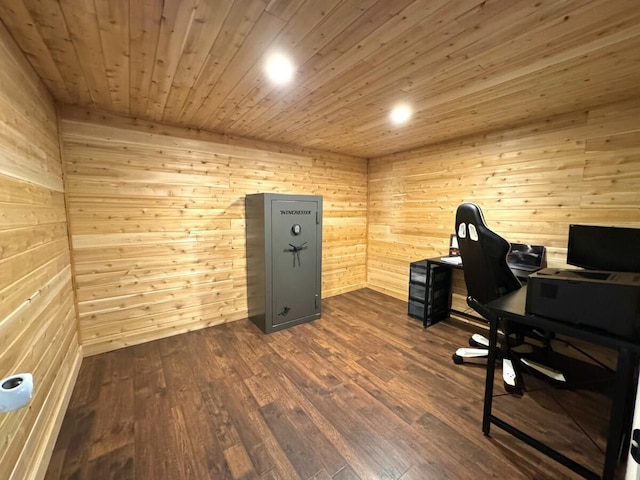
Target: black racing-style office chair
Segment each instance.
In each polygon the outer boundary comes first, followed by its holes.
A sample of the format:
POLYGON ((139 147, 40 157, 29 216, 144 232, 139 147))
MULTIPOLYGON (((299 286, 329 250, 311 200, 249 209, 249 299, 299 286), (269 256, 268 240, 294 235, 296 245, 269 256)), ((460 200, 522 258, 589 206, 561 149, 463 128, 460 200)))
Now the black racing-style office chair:
MULTIPOLYGON (((506 260, 511 246, 506 240, 488 228, 481 210, 478 206, 472 203, 463 203, 458 207, 456 215, 456 230, 468 295, 467 300, 468 305, 489 321, 495 320, 484 305, 508 293, 521 288, 521 284, 509 267, 506 260)), ((535 335, 522 325, 507 324, 503 322, 500 326, 503 333, 501 345, 497 357, 503 360, 503 377, 507 391, 521 391, 523 386, 519 371, 521 355, 532 351, 531 346, 522 343, 516 347, 510 346, 510 335, 516 334, 517 339, 522 340, 526 334, 535 335)), ((476 364, 478 359, 487 357, 489 341, 484 337, 476 333, 469 342, 473 348, 459 348, 453 356, 454 362, 459 364, 471 361, 476 364)), ((536 363, 525 360, 528 366, 557 381, 563 378, 560 373, 536 363)))

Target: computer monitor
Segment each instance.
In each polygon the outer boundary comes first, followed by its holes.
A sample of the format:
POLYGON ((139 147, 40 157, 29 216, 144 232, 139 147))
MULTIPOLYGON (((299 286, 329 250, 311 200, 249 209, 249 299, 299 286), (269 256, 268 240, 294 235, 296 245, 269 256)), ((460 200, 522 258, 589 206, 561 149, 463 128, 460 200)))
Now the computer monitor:
POLYGON ((546 250, 545 246, 516 243, 510 243, 510 250, 507 256, 507 262, 510 267, 524 270, 535 271, 547 267, 546 250))
POLYGON ((570 224, 569 231, 567 258, 567 263, 573 265, 589 269, 598 270, 632 272, 640 272, 640 228, 633 228, 570 224))

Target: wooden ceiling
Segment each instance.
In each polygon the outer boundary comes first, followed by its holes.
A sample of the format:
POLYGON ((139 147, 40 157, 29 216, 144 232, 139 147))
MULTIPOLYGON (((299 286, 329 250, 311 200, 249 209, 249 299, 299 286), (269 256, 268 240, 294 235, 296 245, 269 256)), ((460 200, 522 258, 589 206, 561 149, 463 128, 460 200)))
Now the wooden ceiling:
POLYGON ((0 0, 0 17, 52 94, 60 102, 163 122, 366 157, 374 157, 461 136, 502 128, 527 121, 640 95, 640 8, 638 0, 94 0, 0 0), (298 68, 294 82, 286 87, 275 87, 264 77, 262 66, 265 53, 276 48, 290 52, 298 68), (400 100, 413 104, 414 116, 406 126, 393 127, 387 119, 391 105, 400 100))

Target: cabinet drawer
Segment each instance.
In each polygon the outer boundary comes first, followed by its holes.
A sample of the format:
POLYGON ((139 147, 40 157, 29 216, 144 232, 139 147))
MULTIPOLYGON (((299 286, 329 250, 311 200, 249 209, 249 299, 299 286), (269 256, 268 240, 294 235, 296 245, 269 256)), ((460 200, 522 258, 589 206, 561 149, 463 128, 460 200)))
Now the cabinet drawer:
POLYGON ((408 315, 419 320, 423 321, 425 308, 424 304, 420 302, 409 300, 408 305, 408 315))
POLYGON ((409 299, 413 299, 422 302, 426 301, 425 300, 426 287, 419 284, 410 283, 409 288, 409 299))
POLYGON ((410 273, 410 282, 415 283, 419 283, 423 285, 427 284, 426 283, 427 276, 426 269, 411 268, 410 273))

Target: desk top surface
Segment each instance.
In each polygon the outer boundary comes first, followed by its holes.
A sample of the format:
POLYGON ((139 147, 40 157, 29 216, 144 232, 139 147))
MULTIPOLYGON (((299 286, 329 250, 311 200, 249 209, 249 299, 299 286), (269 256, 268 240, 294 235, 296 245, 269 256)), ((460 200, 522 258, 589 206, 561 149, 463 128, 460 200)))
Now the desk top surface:
MULTIPOLYGON (((444 256, 442 257, 437 257, 426 259, 425 261, 442 265, 455 269, 463 269, 463 263, 455 263, 446 259, 451 258, 451 257, 444 256)), ((511 266, 509 267, 519 280, 525 280, 534 271, 518 269, 511 266)), ((452 257, 454 258, 462 258, 460 257, 452 257)))
POLYGON ((626 348, 640 352, 640 344, 634 343, 626 339, 609 334, 587 326, 562 321, 527 313, 525 309, 527 292, 527 285, 488 303, 485 307, 504 319, 543 329, 552 332, 560 333, 583 339, 611 348, 617 349, 626 348))

